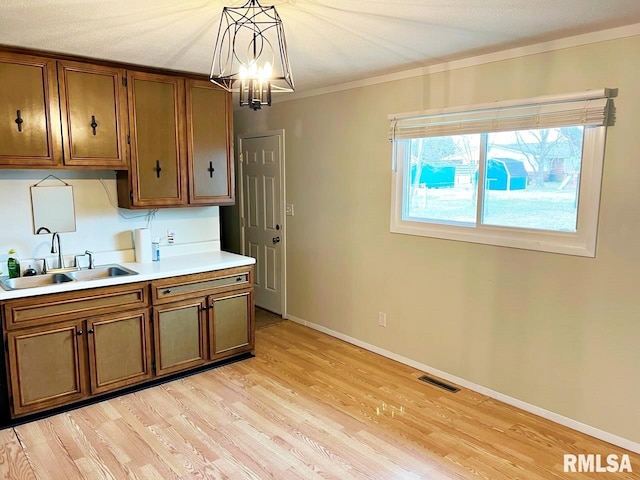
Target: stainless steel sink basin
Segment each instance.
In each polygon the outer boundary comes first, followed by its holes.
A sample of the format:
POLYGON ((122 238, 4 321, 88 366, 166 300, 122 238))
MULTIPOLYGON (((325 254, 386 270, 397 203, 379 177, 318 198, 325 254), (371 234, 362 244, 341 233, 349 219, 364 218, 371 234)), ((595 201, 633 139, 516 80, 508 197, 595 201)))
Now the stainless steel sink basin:
POLYGON ((54 273, 50 274, 40 275, 29 277, 20 277, 11 279, 7 278, 0 280, 0 285, 7 290, 23 289, 28 288, 32 288, 63 283, 73 281, 73 279, 62 273, 54 273))
POLYGON ((29 277, 22 277, 11 279, 6 278, 0 279, 0 286, 6 290, 11 290, 32 288, 58 284, 75 281, 87 281, 134 275, 139 273, 120 265, 114 264, 97 267, 93 269, 77 270, 67 271, 40 275, 29 277))
POLYGON ((134 275, 138 273, 120 265, 112 264, 114 265, 106 265, 97 267, 93 269, 78 270, 66 273, 66 275, 77 281, 85 281, 103 279, 107 278, 134 275))

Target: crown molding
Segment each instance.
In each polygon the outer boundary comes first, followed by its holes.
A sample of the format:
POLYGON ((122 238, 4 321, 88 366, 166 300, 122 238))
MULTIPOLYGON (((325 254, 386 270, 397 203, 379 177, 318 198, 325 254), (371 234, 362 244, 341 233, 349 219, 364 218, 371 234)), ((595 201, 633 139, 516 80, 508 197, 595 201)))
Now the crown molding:
POLYGON ((613 40, 640 35, 640 23, 558 39, 469 57, 398 72, 312 90, 304 92, 288 94, 274 99, 274 103, 278 103, 310 97, 318 96, 356 88, 374 85, 437 73, 472 67, 527 56, 613 40))

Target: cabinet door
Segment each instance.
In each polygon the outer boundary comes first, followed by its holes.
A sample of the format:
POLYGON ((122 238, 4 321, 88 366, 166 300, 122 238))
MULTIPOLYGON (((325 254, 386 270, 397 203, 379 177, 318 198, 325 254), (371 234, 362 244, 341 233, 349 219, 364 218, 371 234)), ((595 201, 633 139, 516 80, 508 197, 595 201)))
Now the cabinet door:
POLYGON ((204 299, 199 299, 169 304, 154 308, 155 365, 155 370, 157 375, 167 374, 203 364, 206 360, 206 324, 205 320, 206 308, 206 303, 204 299))
POLYGON ((37 57, 1 52, 0 57, 0 165, 10 166, 14 168, 37 167, 50 167, 59 165, 62 157, 61 135, 55 61, 37 57))
POLYGON ((124 85, 125 70, 73 62, 58 62, 58 73, 65 153, 64 163, 67 165, 114 169, 127 169, 126 129, 126 89, 124 85))
POLYGON ((213 360, 233 355, 239 353, 254 350, 254 303, 252 291, 245 291, 240 293, 213 295, 209 298, 210 312, 209 318, 210 326, 210 358, 213 360))
POLYGON ((232 118, 231 95, 211 82, 189 79, 187 83, 186 98, 188 161, 189 173, 189 204, 234 204, 235 186, 231 147, 232 118))
POLYGON ((85 349, 84 334, 81 321, 63 323, 49 328, 11 331, 7 333, 10 377, 11 384, 10 393, 13 416, 18 416, 50 408, 79 400, 84 397, 86 388, 85 349))
POLYGON ((87 333, 89 352, 91 393, 96 394, 137 383, 151 378, 150 357, 150 339, 148 325, 148 310, 142 310, 111 315, 102 316, 87 320, 87 333))
POLYGON ((128 71, 128 90, 131 137, 131 183, 134 206, 147 207, 180 206, 186 203, 186 157, 184 143, 184 78, 128 71))

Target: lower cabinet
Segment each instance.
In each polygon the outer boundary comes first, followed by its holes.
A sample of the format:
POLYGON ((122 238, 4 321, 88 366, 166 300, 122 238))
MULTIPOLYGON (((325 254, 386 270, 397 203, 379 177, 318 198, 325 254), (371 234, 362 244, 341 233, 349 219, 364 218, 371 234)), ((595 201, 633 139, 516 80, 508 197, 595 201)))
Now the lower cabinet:
MULTIPOLYGON (((155 373, 160 376, 254 350, 254 312, 253 289, 246 288, 203 296, 197 294, 195 298, 166 304, 154 308, 155 373)), ((179 285, 173 285, 175 291, 180 291, 179 285)))
POLYGON ((8 365, 11 386, 10 393, 10 404, 14 416, 27 414, 81 400, 86 394, 86 372, 85 363, 86 347, 82 338, 84 321, 75 321, 44 328, 12 331, 7 333, 8 365))
POLYGON ((90 384, 90 394, 97 394, 139 383, 152 378, 151 361, 151 347, 149 327, 149 310, 142 310, 99 317, 86 321, 86 338, 88 343, 90 384))
POLYGON ((151 377, 147 310, 98 317, 82 321, 67 322, 50 327, 12 331, 7 333, 10 376, 12 387, 11 404, 15 415, 26 414, 80 400, 89 394, 98 394, 145 380, 151 377))
POLYGON ((169 278, 161 280, 9 300, 0 303, 5 349, 5 361, 11 419, 17 418, 78 402, 94 396, 150 381, 157 377, 183 371, 251 351, 254 347, 253 266, 248 266, 169 278))
POLYGON ((206 346, 206 325, 204 319, 204 312, 206 305, 203 300, 197 299, 163 305, 154 309, 155 374, 160 375, 172 373, 185 369, 201 365, 207 361, 206 346))
POLYGON ((210 360, 214 360, 253 349, 254 342, 253 335, 253 315, 254 307, 252 291, 242 291, 237 293, 213 295, 209 297, 209 316, 208 323, 210 332, 209 341, 210 360))

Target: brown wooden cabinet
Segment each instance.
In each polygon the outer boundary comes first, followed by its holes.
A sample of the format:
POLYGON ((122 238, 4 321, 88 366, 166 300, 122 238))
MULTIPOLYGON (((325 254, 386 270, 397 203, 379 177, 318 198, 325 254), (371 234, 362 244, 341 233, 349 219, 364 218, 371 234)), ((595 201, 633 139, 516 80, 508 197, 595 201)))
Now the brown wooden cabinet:
POLYGON ((145 309, 91 318, 86 321, 86 338, 88 343, 90 382, 90 390, 92 394, 97 394, 134 384, 150 379, 152 375, 151 362, 151 348, 149 328, 149 311, 145 309))
POLYGON ((65 148, 64 165, 108 169, 126 169, 128 165, 127 138, 127 101, 125 83, 125 70, 122 69, 69 61, 58 61, 58 75, 63 137, 65 148))
POLYGON ((213 295, 209 297, 209 343, 209 359, 214 360, 223 358, 253 349, 254 341, 254 302, 252 289, 246 289, 241 291, 213 295))
POLYGON ((224 90, 208 81, 188 79, 186 91, 186 108, 189 186, 189 204, 220 205, 233 204, 235 197, 234 169, 232 155, 231 97, 224 90))
POLYGON ((201 365, 207 361, 207 356, 205 312, 206 304, 204 300, 198 299, 172 303, 154 308, 155 371, 157 375, 162 375, 201 365))
POLYGON ((170 373, 201 364, 252 351, 255 345, 254 329, 253 267, 241 267, 222 271, 182 276, 152 282, 152 296, 155 307, 154 320, 156 368, 156 374, 170 373))
POLYGON ((150 208, 185 205, 187 201, 186 179, 187 175, 184 165, 186 158, 186 152, 184 138, 184 78, 178 77, 129 71, 128 77, 129 120, 131 140, 131 167, 128 173, 119 173, 118 192, 120 206, 130 207, 150 208))
POLYGON ((56 168, 117 170, 118 205, 125 208, 153 208, 234 204, 235 200, 235 175, 233 163, 231 94, 204 79, 153 69, 131 70, 120 64, 42 53, 35 56, 14 48, 10 51, 0 51, 0 168, 56 168))
POLYGON ((127 285, 89 289, 78 296, 78 291, 5 301, 1 306, 7 351, 7 360, 11 415, 17 417, 75 402, 85 398, 146 380, 152 376, 149 326, 148 283, 136 283, 127 285))
POLYGON ((255 343, 254 327, 253 266, 245 266, 143 282, 0 301, 0 308, 5 346, 5 361, 11 418, 18 418, 85 400, 98 395, 146 382, 161 376, 180 372, 253 351, 255 343))
POLYGON ((53 168, 61 165, 62 155, 60 120, 55 60, 35 56, 4 52, 0 52, 0 166, 8 166, 12 168, 53 168))
POLYGON ((24 329, 7 332, 8 366, 10 385, 10 405, 13 416, 20 416, 81 400, 86 394, 86 366, 85 355, 86 349, 83 345, 82 332, 82 321, 72 321, 34 329, 24 329))

